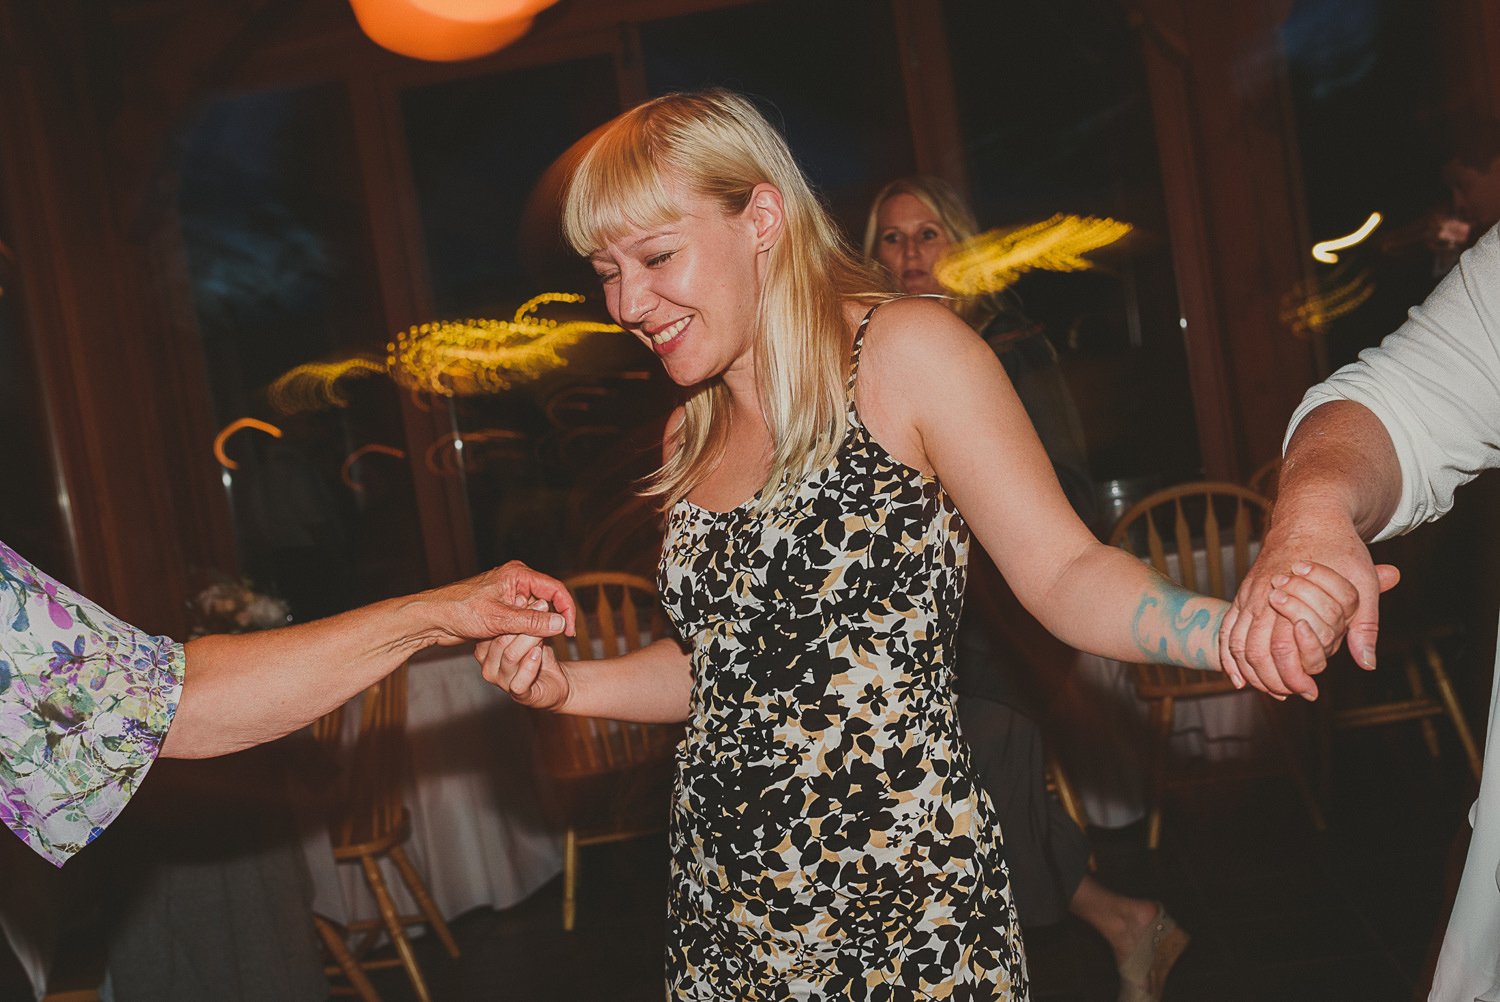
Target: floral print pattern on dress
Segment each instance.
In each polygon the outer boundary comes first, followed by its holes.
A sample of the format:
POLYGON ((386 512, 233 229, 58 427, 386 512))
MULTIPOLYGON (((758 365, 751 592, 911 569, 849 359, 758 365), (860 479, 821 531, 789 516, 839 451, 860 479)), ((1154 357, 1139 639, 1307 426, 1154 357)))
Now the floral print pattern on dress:
POLYGON ((167 638, 148 636, 65 587, 0 543, 0 821, 41 855, 59 866, 103 831, 130 800, 157 755, 177 707, 184 673, 183 647, 167 638))
POLYGON ((959 734, 952 688, 953 641, 962 601, 969 533, 941 484, 896 461, 868 435, 853 406, 853 384, 867 315, 856 338, 850 376, 849 433, 834 463, 808 477, 763 517, 745 507, 717 513, 681 501, 670 511, 659 579, 664 608, 692 647, 693 691, 686 739, 680 747, 672 816, 668 951, 669 996, 679 1002, 717 1000, 907 1002, 938 998, 966 1002, 1028 998, 1026 966, 993 807, 978 784, 959 734))

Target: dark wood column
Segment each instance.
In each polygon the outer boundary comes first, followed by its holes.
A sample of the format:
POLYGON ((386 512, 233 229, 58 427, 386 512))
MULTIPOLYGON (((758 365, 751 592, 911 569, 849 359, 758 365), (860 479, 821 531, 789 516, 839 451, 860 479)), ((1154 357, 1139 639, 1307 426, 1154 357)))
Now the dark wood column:
POLYGON ((1238 480, 1278 453, 1288 417, 1306 389, 1319 376, 1318 345, 1296 337, 1280 319, 1281 297, 1307 275, 1309 243, 1298 157, 1278 33, 1286 5, 1266 0, 1144 0, 1131 4, 1131 20, 1139 32, 1149 82, 1202 452, 1208 477, 1238 480))
POLYGON ((162 261, 174 257, 157 236, 133 241, 126 236, 112 179, 108 147, 85 68, 88 5, 0 2, 0 163, 15 239, 26 325, 34 345, 57 473, 59 503, 74 540, 76 585, 120 616, 154 632, 182 635, 195 568, 235 571, 232 534, 210 447, 213 431, 195 338, 184 326, 162 261))
POLYGON ((950 62, 942 0, 891 0, 901 54, 903 74, 918 172, 943 177, 964 195, 969 193, 967 166, 950 62))

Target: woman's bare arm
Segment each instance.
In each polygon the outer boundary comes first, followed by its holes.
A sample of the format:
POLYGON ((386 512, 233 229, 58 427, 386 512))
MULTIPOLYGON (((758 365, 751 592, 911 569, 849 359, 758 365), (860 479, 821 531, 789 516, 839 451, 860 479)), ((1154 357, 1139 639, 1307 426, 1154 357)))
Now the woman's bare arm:
POLYGON ((200 758, 228 753, 278 738, 317 719, 398 667, 417 651, 433 645, 451 645, 525 630, 548 636, 573 629, 573 606, 566 590, 557 581, 514 562, 473 578, 409 597, 393 599, 314 622, 250 634, 209 636, 187 643, 185 678, 180 701, 161 752, 165 757, 200 758), (536 603, 549 603, 555 612, 531 609, 536 603))
MULTIPOLYGON (((1021 602, 1049 630, 1069 645, 1115 659, 1160 661, 1201 668, 1219 668, 1218 631, 1228 603, 1183 590, 1125 552, 1099 543, 1070 508, 1025 412, 994 353, 966 325, 934 303, 904 300, 882 307, 868 334, 859 380, 858 403, 872 434, 900 461, 938 477, 1021 602)), ((1343 622, 1318 622, 1315 643, 1341 629, 1343 622)), ((1317 605, 1336 621, 1344 610, 1326 599, 1317 605)))
POLYGON ((479 648, 485 678, 525 705, 554 712, 644 722, 677 722, 689 716, 692 682, 690 657, 675 640, 664 639, 617 658, 562 662, 557 661, 550 646, 536 636, 501 637, 479 648))

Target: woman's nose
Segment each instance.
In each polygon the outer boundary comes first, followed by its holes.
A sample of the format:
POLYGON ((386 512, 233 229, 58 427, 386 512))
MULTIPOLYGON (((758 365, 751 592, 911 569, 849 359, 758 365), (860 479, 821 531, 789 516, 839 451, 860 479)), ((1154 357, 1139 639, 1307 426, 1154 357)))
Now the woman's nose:
POLYGON ((656 304, 656 298, 651 292, 648 284, 635 278, 622 276, 619 295, 620 322, 627 325, 637 325, 642 324, 656 304))

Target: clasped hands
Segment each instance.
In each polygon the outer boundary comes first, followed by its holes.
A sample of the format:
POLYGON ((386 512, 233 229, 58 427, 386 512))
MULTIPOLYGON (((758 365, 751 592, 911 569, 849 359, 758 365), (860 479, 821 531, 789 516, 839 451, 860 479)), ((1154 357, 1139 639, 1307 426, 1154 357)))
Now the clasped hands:
POLYGON ((1323 517, 1273 522, 1260 552, 1223 619, 1219 635, 1220 665, 1238 688, 1248 684, 1281 700, 1294 693, 1312 701, 1319 694, 1315 679, 1346 636, 1353 659, 1367 670, 1376 668, 1375 651, 1378 628, 1378 596, 1398 583, 1400 574, 1392 565, 1374 565, 1366 546, 1346 517, 1323 517))

